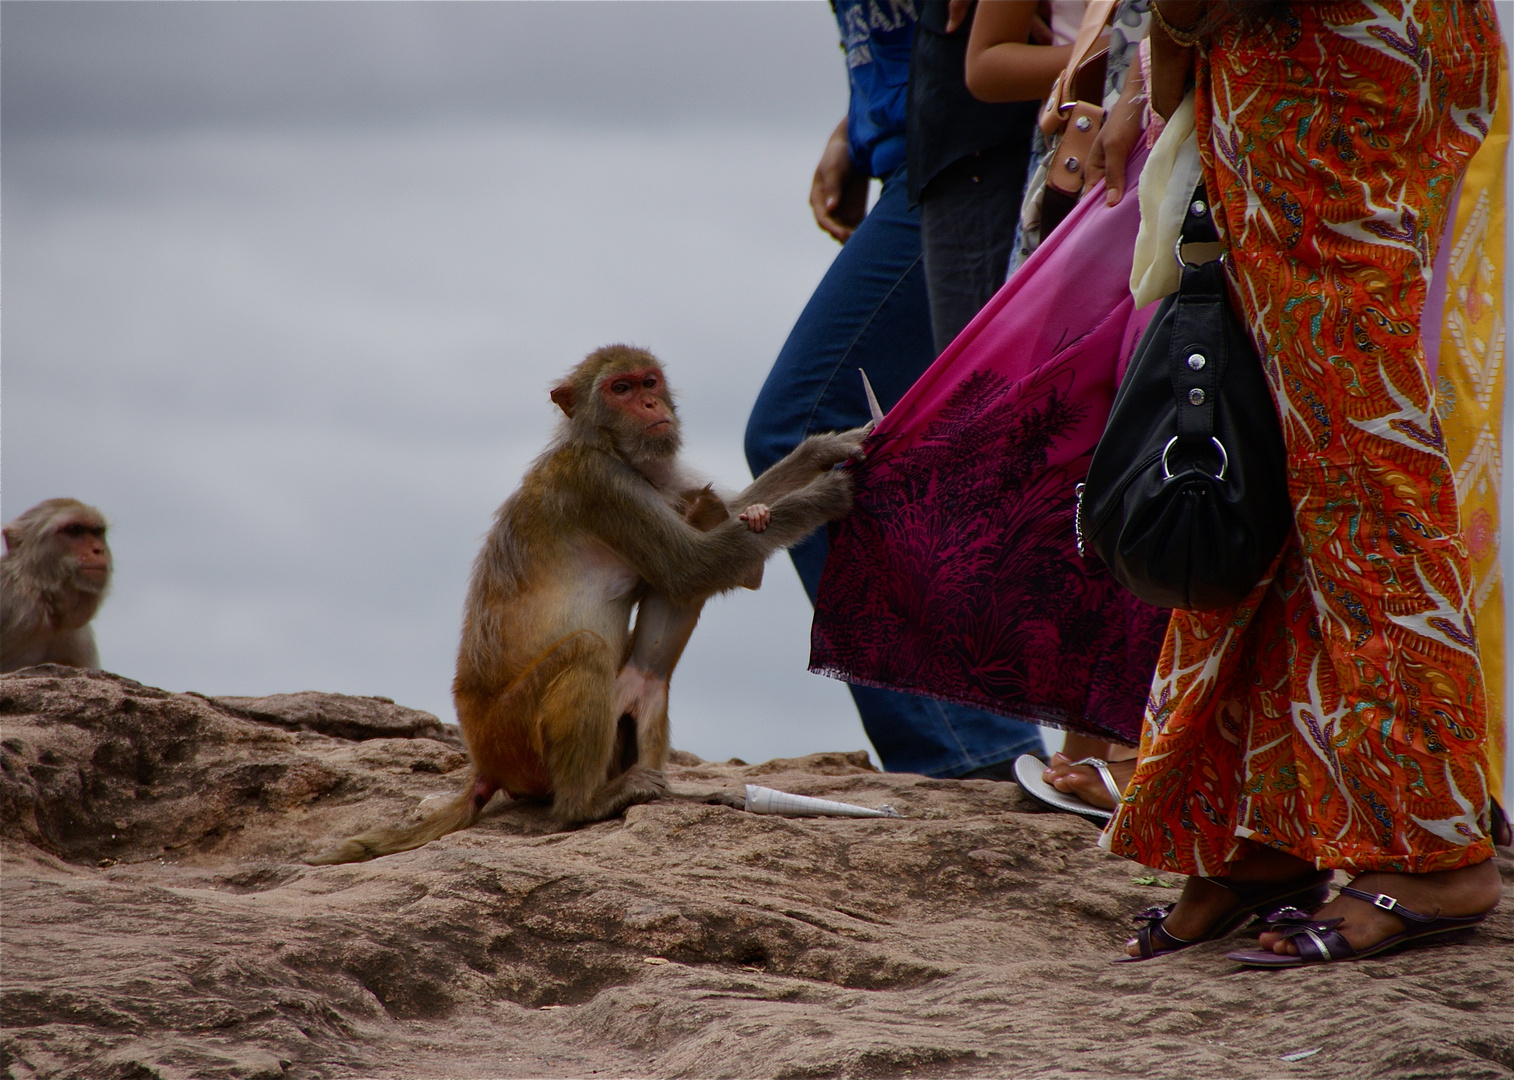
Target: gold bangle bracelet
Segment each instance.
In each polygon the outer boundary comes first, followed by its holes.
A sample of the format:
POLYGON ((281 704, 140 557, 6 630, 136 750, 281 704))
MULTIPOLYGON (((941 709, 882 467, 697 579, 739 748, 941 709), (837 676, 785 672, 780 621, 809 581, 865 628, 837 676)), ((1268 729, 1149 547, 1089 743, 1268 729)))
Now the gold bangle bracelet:
POLYGON ((1150 11, 1154 22, 1160 27, 1167 37, 1180 47, 1191 48, 1196 45, 1199 39, 1199 35, 1196 31, 1197 24, 1185 30, 1175 27, 1162 15, 1157 0, 1153 0, 1150 6, 1150 11))

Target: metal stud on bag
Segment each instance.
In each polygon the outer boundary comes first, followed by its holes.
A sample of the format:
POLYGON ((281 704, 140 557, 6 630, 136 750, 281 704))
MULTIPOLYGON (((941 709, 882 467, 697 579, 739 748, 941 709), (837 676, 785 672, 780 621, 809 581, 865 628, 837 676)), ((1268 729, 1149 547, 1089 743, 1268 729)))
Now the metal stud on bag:
POLYGON ((1080 165, 1079 160, 1074 156, 1070 156, 1064 160, 1064 167, 1070 172, 1078 172, 1080 165))
POLYGON ((1206 396, 1205 391, 1201 388, 1192 388, 1188 394, 1188 399, 1191 405, 1198 406, 1203 405, 1206 396))
POLYGON ((1207 207, 1203 201, 1195 200, 1191 205, 1190 210, 1195 216, 1202 217, 1207 213, 1207 207))
POLYGON ((1086 132, 1090 130, 1092 126, 1091 118, 1084 116, 1076 118, 1075 125, 1078 131, 1086 132))
POLYGON ((1205 357, 1199 353, 1193 353, 1188 356, 1186 360, 1187 365, 1191 370, 1198 371, 1203 369, 1206 363, 1205 357))

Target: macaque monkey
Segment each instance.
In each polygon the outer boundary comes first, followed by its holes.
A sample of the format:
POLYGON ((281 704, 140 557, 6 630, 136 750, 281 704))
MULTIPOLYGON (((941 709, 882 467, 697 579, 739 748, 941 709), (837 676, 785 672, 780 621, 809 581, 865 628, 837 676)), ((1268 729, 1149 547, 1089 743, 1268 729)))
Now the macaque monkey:
POLYGON ((308 860, 315 864, 350 862, 413 848, 473 823, 498 789, 518 799, 551 800, 555 818, 562 827, 603 819, 668 793, 662 770, 668 753, 667 684, 707 597, 742 585, 756 587, 765 558, 851 509, 850 477, 833 466, 858 457, 869 428, 812 436, 729 502, 746 509, 733 518, 725 501, 681 462, 679 420, 658 360, 645 350, 614 344, 591 353, 550 396, 565 416, 553 441, 500 510, 473 568, 453 689, 456 708, 473 767, 468 786, 455 800, 408 829, 373 829, 308 860))
POLYGON ((0 559, 0 673, 47 662, 96 669, 100 662, 90 622, 108 591, 112 567, 111 554, 106 541, 107 522, 99 510, 73 499, 61 498, 43 501, 3 527, 5 553, 0 559))

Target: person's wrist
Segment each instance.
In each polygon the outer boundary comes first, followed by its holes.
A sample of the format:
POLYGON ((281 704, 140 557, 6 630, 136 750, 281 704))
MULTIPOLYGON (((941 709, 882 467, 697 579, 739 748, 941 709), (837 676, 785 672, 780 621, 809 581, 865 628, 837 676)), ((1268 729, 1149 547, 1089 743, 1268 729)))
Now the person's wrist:
POLYGON ((1197 44, 1199 36, 1197 30, 1203 16, 1196 18, 1189 24, 1185 26, 1174 25, 1162 12, 1160 3, 1153 0, 1150 9, 1153 21, 1173 43, 1183 48, 1192 48, 1197 44))

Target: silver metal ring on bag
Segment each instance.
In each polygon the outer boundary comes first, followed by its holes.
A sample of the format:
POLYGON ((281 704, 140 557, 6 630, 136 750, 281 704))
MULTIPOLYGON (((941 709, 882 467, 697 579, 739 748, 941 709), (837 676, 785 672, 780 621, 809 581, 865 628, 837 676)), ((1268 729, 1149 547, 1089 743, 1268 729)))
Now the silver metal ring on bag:
MULTIPOLYGON (((1179 440, 1179 436, 1174 436, 1166 444, 1163 451, 1161 460, 1164 482, 1173 478, 1173 474, 1170 470, 1168 463, 1168 457, 1171 449, 1179 440)), ((1223 480, 1228 468, 1228 455, 1222 443, 1216 438, 1211 436, 1210 440, 1219 451, 1221 456, 1221 464, 1219 470, 1213 477, 1218 480, 1223 480)))
MULTIPOLYGON (((1182 250, 1187 244, 1180 234, 1173 248, 1174 258, 1180 270, 1187 267, 1205 265, 1205 263, 1189 263, 1183 258, 1182 250)), ((1222 251, 1214 261, 1218 261, 1222 267, 1228 266, 1228 251, 1222 251)), ((1204 244, 1213 243, 1220 243, 1220 241, 1195 241, 1194 243, 1204 244)))

